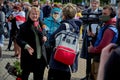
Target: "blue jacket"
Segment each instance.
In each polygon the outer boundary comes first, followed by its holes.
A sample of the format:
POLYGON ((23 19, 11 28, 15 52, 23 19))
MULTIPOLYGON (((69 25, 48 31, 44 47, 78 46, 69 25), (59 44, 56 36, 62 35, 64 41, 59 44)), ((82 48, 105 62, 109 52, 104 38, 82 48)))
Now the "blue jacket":
POLYGON ((53 17, 51 16, 49 17, 44 19, 44 25, 45 23, 47 27, 46 30, 47 30, 49 35, 51 35, 60 25, 61 19, 57 20, 59 21, 54 21, 53 17))
POLYGON ((47 18, 44 18, 44 24, 46 24, 47 28, 46 27, 47 35, 48 39, 46 43, 45 42, 46 47, 50 47, 51 46, 49 42, 49 38, 50 38, 54 31, 56 31, 59 26, 60 26, 61 18, 59 18, 59 19, 55 21, 52 15, 56 12, 59 13, 59 17, 61 14, 61 9, 59 8, 53 8, 51 11, 51 16, 47 18))
POLYGON ((53 17, 53 15, 56 11, 59 15, 60 17, 61 15, 61 9, 59 8, 53 8, 51 11, 51 16, 47 18, 44 18, 44 23, 46 24, 47 28, 46 29, 48 33, 48 39, 54 31, 60 26, 61 18, 61 17, 57 20, 55 21, 53 17))
POLYGON ((112 25, 110 25, 107 27, 108 26, 102 27, 99 31, 99 32, 97 36, 97 39, 94 45, 94 46, 98 46, 102 38, 104 31, 108 28, 112 30, 115 34, 111 42, 112 43, 116 43, 118 38, 118 32, 117 28, 112 25))

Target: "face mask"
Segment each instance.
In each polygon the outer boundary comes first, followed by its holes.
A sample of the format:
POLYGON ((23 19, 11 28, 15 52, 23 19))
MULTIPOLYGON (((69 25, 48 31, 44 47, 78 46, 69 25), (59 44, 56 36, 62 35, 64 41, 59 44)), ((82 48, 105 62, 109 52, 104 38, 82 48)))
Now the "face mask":
POLYGON ((112 18, 109 16, 103 16, 105 15, 101 16, 101 21, 106 22, 110 20, 112 18))
POLYGON ((58 20, 60 17, 60 15, 58 14, 53 14, 53 18, 56 20, 58 20))

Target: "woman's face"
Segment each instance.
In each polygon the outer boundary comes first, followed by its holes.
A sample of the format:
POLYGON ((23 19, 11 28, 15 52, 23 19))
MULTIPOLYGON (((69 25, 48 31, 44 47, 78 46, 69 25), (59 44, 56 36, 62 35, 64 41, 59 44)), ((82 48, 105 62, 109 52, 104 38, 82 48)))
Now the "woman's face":
POLYGON ((60 18, 60 14, 58 13, 53 13, 53 17, 56 21, 57 20, 60 18))
POLYGON ((39 11, 37 11, 33 9, 30 11, 30 12, 29 16, 32 21, 37 21, 39 17, 40 14, 39 11))

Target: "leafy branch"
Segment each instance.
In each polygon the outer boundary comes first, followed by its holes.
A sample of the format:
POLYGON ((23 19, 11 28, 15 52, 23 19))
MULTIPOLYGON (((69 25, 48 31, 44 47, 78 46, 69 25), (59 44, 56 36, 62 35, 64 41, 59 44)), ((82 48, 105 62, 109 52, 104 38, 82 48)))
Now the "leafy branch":
POLYGON ((16 67, 16 72, 18 73, 15 73, 19 76, 21 76, 22 72, 20 65, 20 62, 16 60, 14 63, 13 62, 15 69, 16 67))

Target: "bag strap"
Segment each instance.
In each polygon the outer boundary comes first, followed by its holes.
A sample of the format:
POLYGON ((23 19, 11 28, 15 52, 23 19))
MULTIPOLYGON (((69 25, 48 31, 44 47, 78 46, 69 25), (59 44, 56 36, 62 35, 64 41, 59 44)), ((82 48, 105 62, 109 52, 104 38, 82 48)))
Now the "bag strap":
POLYGON ((70 27, 68 23, 64 23, 66 27, 66 32, 69 32, 70 31, 70 27))
POLYGON ((65 32, 66 30, 66 33, 64 37, 63 37, 62 41, 66 41, 65 40, 70 31, 70 28, 68 23, 64 23, 66 28, 65 32))

